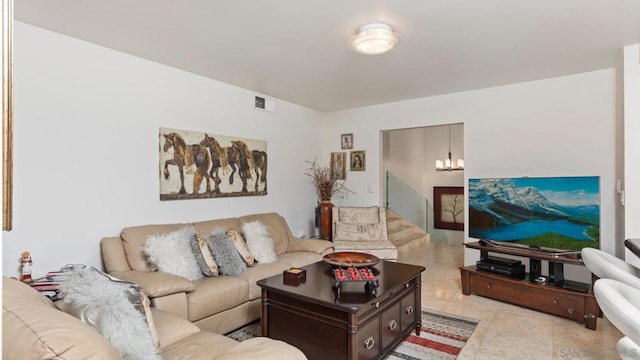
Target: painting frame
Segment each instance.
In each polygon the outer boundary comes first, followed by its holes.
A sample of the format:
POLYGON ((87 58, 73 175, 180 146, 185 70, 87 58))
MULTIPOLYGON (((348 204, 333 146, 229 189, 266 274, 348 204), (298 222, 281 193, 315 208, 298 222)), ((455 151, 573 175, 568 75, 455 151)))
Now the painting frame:
POLYGON ((341 149, 344 150, 348 150, 353 149, 353 136, 352 132, 347 134, 341 134, 340 140, 341 142, 341 149))
POLYGON ((9 0, 2 0, 2 79, 3 131, 2 144, 3 150, 3 201, 2 205, 3 213, 3 230, 8 231, 12 230, 13 220, 13 134, 13 50, 13 1, 9 0))
POLYGON ((346 152, 332 152, 331 155, 330 165, 333 172, 336 176, 336 180, 346 180, 346 152))
POLYGON ((363 150, 359 150, 357 151, 351 151, 350 154, 350 171, 366 171, 366 152, 363 150))
POLYGON ((464 187, 451 186, 441 187, 433 187, 434 199, 433 198, 434 207, 434 228, 437 229, 464 231, 465 227, 464 215, 465 210, 464 187), (451 213, 452 222, 448 217, 443 216, 443 213, 451 213), (456 221, 457 219, 461 219, 461 221, 456 221))
POLYGON ((267 196, 267 168, 268 162, 267 141, 263 140, 243 138, 207 132, 167 128, 159 127, 159 193, 160 201, 248 196, 267 196))

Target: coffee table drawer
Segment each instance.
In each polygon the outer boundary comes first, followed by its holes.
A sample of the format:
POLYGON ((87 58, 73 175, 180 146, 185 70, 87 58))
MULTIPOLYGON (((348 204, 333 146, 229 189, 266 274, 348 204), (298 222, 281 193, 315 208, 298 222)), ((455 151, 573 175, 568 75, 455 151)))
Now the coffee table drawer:
POLYGON ((400 306, 397 302, 396 304, 392 305, 389 309, 385 310, 381 316, 382 347, 382 349, 386 349, 394 340, 396 340, 400 333, 401 326, 400 325, 400 306))
POLYGON ((411 292, 403 297, 400 303, 400 319, 401 331, 403 332, 409 327, 415 326, 414 325, 417 317, 416 312, 415 296, 415 292, 411 292))
POLYGON ((379 354, 380 350, 379 321, 379 317, 376 317, 364 324, 358 331, 357 338, 358 354, 357 359, 360 360, 376 359, 379 354))

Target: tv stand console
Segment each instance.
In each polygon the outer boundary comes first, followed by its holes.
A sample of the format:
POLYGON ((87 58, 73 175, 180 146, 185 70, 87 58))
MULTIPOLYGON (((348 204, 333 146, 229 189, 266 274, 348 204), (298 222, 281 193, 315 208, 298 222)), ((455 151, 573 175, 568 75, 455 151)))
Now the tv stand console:
POLYGON ((578 253, 556 254, 551 254, 531 249, 497 246, 486 243, 473 242, 464 244, 465 247, 480 250, 482 258, 487 258, 489 253, 500 253, 529 258, 532 266, 540 268, 540 262, 544 260, 549 262, 549 275, 546 283, 540 284, 531 279, 529 272, 523 280, 485 271, 477 270, 475 266, 460 267, 461 273, 462 291, 464 295, 475 294, 545 312, 584 323, 586 328, 595 330, 597 321, 600 311, 593 292, 593 275, 591 284, 587 284, 565 280, 563 273, 563 264, 569 264, 584 265, 578 253))

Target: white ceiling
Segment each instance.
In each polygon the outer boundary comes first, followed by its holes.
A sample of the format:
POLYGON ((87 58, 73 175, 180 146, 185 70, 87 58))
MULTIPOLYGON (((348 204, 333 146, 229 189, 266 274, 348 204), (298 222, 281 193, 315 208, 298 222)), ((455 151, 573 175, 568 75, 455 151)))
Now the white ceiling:
POLYGON ((321 111, 331 111, 559 76, 619 66, 623 46, 640 43, 640 0, 269 0, 15 0, 14 16, 17 20, 198 74, 321 111), (362 24, 385 21, 401 38, 401 44, 394 52, 380 56, 359 55, 349 50, 348 40, 362 24))

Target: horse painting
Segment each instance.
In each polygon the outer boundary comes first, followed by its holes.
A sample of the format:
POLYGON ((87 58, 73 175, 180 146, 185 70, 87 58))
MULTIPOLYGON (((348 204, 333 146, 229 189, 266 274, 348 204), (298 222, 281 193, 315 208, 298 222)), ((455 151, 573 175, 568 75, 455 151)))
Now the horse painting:
POLYGON ((255 189, 256 193, 258 190, 258 183, 259 185, 258 177, 260 182, 265 184, 264 189, 266 189, 267 171, 267 153, 264 151, 256 150, 252 150, 252 155, 254 163, 254 170, 256 174, 255 189), (260 170, 260 174, 258 174, 258 170, 260 170))
POLYGON ((180 177, 180 185, 179 194, 187 194, 184 184, 185 173, 189 174, 193 174, 193 193, 198 193, 203 180, 207 180, 206 187, 206 192, 210 192, 210 176, 208 172, 211 161, 211 158, 206 148, 198 144, 192 145, 187 145, 184 139, 178 133, 170 133, 168 134, 163 134, 165 141, 163 148, 163 152, 168 152, 169 149, 173 147, 174 151, 173 159, 166 160, 164 164, 164 170, 163 172, 165 179, 169 179, 170 173, 168 169, 168 165, 177 165, 180 177), (195 166, 195 172, 191 170, 195 166))
POLYGON ((201 145, 190 145, 193 149, 193 154, 194 162, 196 169, 194 174, 193 183, 193 192, 198 193, 203 179, 207 180, 206 181, 206 193, 211 192, 210 182, 211 178, 210 176, 209 169, 211 162, 211 157, 209 152, 207 148, 201 145))
POLYGON ((186 192, 184 185, 184 172, 185 158, 187 149, 185 141, 179 134, 174 132, 167 134, 163 134, 165 142, 162 150, 166 153, 172 146, 174 150, 173 159, 166 160, 164 164, 164 169, 163 173, 166 180, 168 180, 170 174, 168 168, 169 165, 174 165, 178 167, 180 178, 180 185, 179 194, 185 194, 186 192))
MULTIPOLYGON (((247 179, 252 179, 251 170, 255 168, 253 157, 247 145, 243 141, 239 140, 231 140, 232 145, 231 148, 230 157, 238 168, 238 173, 242 182, 243 186, 241 191, 246 194, 247 190, 247 179)), ((233 181, 230 177, 230 183, 233 181)))
POLYGON ((223 168, 223 176, 224 174, 224 169, 228 168, 229 164, 227 152, 228 152, 227 148, 222 147, 214 137, 205 134, 204 140, 201 140, 200 145, 208 149, 211 157, 211 165, 209 175, 213 179, 214 183, 214 187, 213 192, 220 193, 219 185, 222 181, 220 177, 219 171, 223 168))
POLYGON ((160 167, 162 171, 160 175, 160 200, 170 200, 259 195, 266 195, 267 185, 267 162, 266 141, 236 138, 222 135, 212 135, 208 133, 160 128, 160 167), (234 180, 237 173, 241 180, 234 180))

